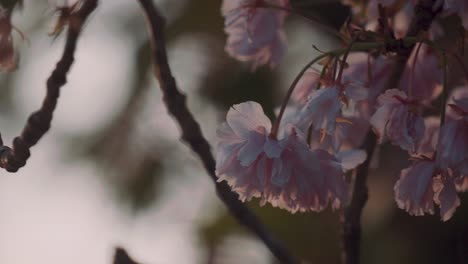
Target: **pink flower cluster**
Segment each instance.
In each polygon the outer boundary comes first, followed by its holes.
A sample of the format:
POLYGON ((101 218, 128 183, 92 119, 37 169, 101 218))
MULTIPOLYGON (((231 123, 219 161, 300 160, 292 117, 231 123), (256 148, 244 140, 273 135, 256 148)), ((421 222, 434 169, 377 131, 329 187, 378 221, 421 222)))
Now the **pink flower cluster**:
POLYGON ((218 129, 217 160, 216 172, 220 180, 226 180, 234 191, 238 193, 243 201, 256 197, 261 198, 262 204, 269 203, 273 205, 293 212, 300 211, 321 211, 329 204, 335 209, 340 207, 347 199, 347 185, 344 179, 344 171, 354 168, 365 159, 365 154, 361 151, 348 151, 334 155, 322 149, 311 149, 307 143, 301 131, 289 123, 283 137, 279 139, 274 138, 270 133, 272 125, 259 104, 254 102, 246 102, 235 106, 227 113, 227 121, 218 129))
POLYGON ((254 69, 259 66, 266 65, 273 67, 279 64, 286 51, 286 39, 283 27, 287 13, 281 10, 266 8, 267 5, 273 5, 277 7, 287 7, 289 4, 289 0, 224 0, 222 7, 222 13, 225 18, 225 31, 228 35, 228 37, 225 49, 229 55, 241 61, 247 61, 251 62, 254 69))
POLYGON ((442 220, 446 221, 451 218, 456 208, 461 204, 456 191, 466 191, 468 178, 468 86, 458 89, 453 97, 453 103, 448 104, 449 110, 445 123, 441 126, 436 118, 426 118, 426 130, 412 165, 402 171, 399 181, 395 184, 395 196, 398 206, 413 215, 422 215, 426 213, 434 214, 434 203, 439 206, 442 220))
MULTIPOLYGON (((320 71, 311 68, 304 72, 294 87, 291 96, 287 98, 273 126, 258 103, 246 102, 234 106, 227 114, 227 121, 218 130, 217 159, 217 174, 220 180, 226 180, 243 201, 260 198, 262 204, 268 203, 291 211, 320 211, 330 205, 334 210, 346 204, 350 192, 344 174, 369 158, 364 151, 358 150, 369 131, 373 131, 381 144, 389 142, 407 152, 413 162, 411 166, 402 170, 394 188, 397 206, 413 215, 435 214, 435 206, 439 207, 442 220, 449 220, 460 203, 457 192, 468 191, 468 86, 460 87, 451 95, 441 118, 432 117, 424 118, 422 112, 433 107, 433 101, 442 95, 444 75, 439 54, 432 46, 418 42, 410 56, 395 87, 388 87, 397 55, 387 52, 350 52, 342 57, 331 56, 322 61, 320 71)), ((265 65, 276 66, 283 56, 286 48, 283 27, 289 3, 285 0, 224 0, 222 12, 226 19, 225 30, 228 35, 226 50, 232 57, 253 63, 254 67, 265 65)), ((393 36, 397 38, 405 37, 417 1, 381 0, 359 1, 343 0, 343 3, 352 7, 356 28, 366 28, 365 32, 378 34, 379 4, 384 7, 393 36)), ((442 15, 458 14, 467 29, 468 2, 464 0, 437 1, 434 8, 440 8, 442 15)), ((430 40, 444 36, 441 28, 435 20, 426 37, 430 40)))

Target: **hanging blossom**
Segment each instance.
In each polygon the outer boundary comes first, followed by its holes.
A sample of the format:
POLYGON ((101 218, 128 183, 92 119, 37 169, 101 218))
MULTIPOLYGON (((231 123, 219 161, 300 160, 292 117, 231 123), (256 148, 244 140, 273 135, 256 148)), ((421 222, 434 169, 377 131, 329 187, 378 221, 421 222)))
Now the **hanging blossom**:
POLYGON ((311 141, 309 143, 312 148, 319 148, 327 151, 331 153, 338 153, 342 146, 349 148, 356 148, 360 145, 368 128, 367 122, 357 116, 354 108, 351 104, 367 99, 368 90, 362 86, 363 83, 344 74, 342 82, 334 81, 328 73, 321 77, 319 73, 313 69, 305 72, 299 80, 291 96, 292 101, 292 105, 288 107, 284 117, 287 123, 293 124, 304 133, 311 133, 311 141), (308 128, 312 128, 311 132, 308 128))
POLYGON ((467 86, 459 90, 465 90, 463 95, 466 97, 453 98, 451 103, 448 104, 448 112, 445 123, 442 125, 440 135, 440 140, 437 153, 437 158, 442 168, 449 168, 457 175, 468 177, 468 93, 466 92, 467 86))
POLYGON ((417 101, 407 97, 405 93, 396 89, 392 89, 387 91, 378 98, 378 103, 379 107, 373 116, 371 117, 370 122, 379 139, 379 143, 383 143, 387 138, 394 144, 412 153, 415 153, 424 135, 425 126, 423 118, 417 113, 415 109, 418 105, 417 101))
MULTIPOLYGON (((333 137, 338 123, 345 123, 352 124, 343 114, 342 109, 349 106, 350 100, 357 102, 364 100, 367 96, 367 90, 356 83, 338 80, 333 80, 329 77, 325 77, 319 81, 321 81, 322 85, 319 90, 314 83, 303 82, 306 85, 310 85, 309 91, 311 91, 307 98, 307 100, 298 114, 298 126, 301 127, 308 128, 310 125, 314 131, 318 131, 322 134, 322 138, 328 135, 333 137)), ((303 90, 306 88, 299 88, 303 90)))
POLYGON ((13 43, 13 39, 12 35, 13 27, 11 23, 11 12, 4 9, 0 8, 0 71, 12 71, 16 69, 18 60, 14 48, 13 43))
POLYGON ((367 89, 367 97, 356 102, 356 108, 358 115, 367 121, 375 111, 378 96, 385 90, 385 86, 390 76, 391 69, 393 62, 391 58, 383 55, 374 58, 365 53, 359 52, 349 54, 347 62, 350 66, 344 70, 343 77, 345 81, 352 81, 363 84, 361 86, 367 89))
POLYGON ((392 27, 398 37, 402 37, 406 32, 409 25, 410 17, 413 8, 413 4, 411 1, 403 0, 371 0, 367 1, 353 0, 342 0, 342 3, 351 7, 352 13, 354 14, 355 22, 369 30, 375 31, 378 26, 378 21, 379 15, 378 6, 381 5, 386 8, 386 14, 390 17, 392 17, 392 27))
POLYGON ((434 203, 440 207, 440 215, 443 221, 449 220, 453 215, 456 209, 460 205, 460 201, 456 192, 456 179, 450 170, 441 168, 438 162, 435 158, 435 151, 439 134, 439 122, 432 118, 425 119, 426 127, 426 132, 422 141, 421 146, 417 155, 413 157, 413 164, 409 167, 402 170, 399 179, 394 186, 395 196, 395 200, 399 208, 403 209, 411 215, 421 216, 425 214, 434 214, 434 203))
MULTIPOLYGON (((378 106, 377 99, 384 91, 389 78, 394 61, 393 57, 389 55, 381 55, 375 58, 370 57, 366 53, 351 53, 348 58, 349 67, 344 70, 343 80, 354 80, 354 82, 363 83, 362 87, 367 88, 368 92, 367 99, 358 101, 356 108, 360 116, 365 119, 369 119, 375 112, 378 106)), ((428 46, 423 44, 419 50, 414 49, 406 65, 399 83, 399 87, 407 94, 411 94, 411 98, 415 99, 424 104, 428 104, 440 95, 442 91, 443 72, 438 63, 438 58, 433 50, 428 46), (416 56, 416 62, 413 61, 416 56)))
POLYGON ((332 155, 322 150, 313 150, 309 148, 302 133, 293 126, 288 126, 283 138, 277 139, 270 135, 271 123, 264 113, 260 105, 254 102, 246 102, 234 106, 229 110, 226 120, 217 131, 218 138, 216 159, 217 163, 216 172, 219 180, 225 180, 238 195, 242 201, 247 201, 254 197, 260 197, 262 204, 269 203, 273 205, 293 212, 300 211, 321 211, 331 203, 333 209, 339 208, 346 201, 347 193, 347 187, 344 181, 344 171, 355 167, 365 159, 365 153, 358 151, 336 155, 332 155))
POLYGON ((279 64, 285 53, 287 47, 285 34, 283 30, 284 21, 287 15, 286 11, 264 6, 271 5, 281 8, 287 8, 289 5, 289 0, 223 0, 222 13, 225 18, 225 31, 228 35, 227 42, 225 48, 226 52, 231 56, 241 61, 246 61, 251 62, 254 69, 265 64, 273 67, 279 64))
POLYGON ((439 64, 439 59, 435 51, 429 46, 425 44, 421 44, 420 48, 416 47, 411 54, 400 81, 400 88, 413 98, 425 103, 429 103, 438 97, 442 92, 443 72, 439 64))

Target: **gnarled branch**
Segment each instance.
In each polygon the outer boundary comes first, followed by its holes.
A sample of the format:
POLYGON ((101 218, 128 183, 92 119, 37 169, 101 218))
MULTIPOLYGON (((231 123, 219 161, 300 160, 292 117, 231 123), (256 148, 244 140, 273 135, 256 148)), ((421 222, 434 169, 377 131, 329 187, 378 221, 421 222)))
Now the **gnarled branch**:
POLYGON ((229 187, 225 182, 218 182, 215 173, 215 161, 211 152, 210 145, 204 137, 202 133, 199 125, 186 105, 186 96, 179 91, 175 80, 171 72, 167 59, 167 55, 165 45, 165 37, 163 32, 165 21, 151 0, 138 0, 142 7, 147 20, 152 42, 152 55, 154 62, 154 73, 160 85, 163 95, 163 100, 169 112, 177 122, 180 127, 182 135, 182 140, 198 155, 211 179, 215 183, 217 194, 235 218, 242 224, 260 238, 278 260, 284 263, 299 263, 279 241, 274 238, 254 213, 250 211, 246 205, 239 201, 237 194, 233 193, 229 187))
POLYGON ((60 92, 60 88, 66 83, 66 77, 74 60, 74 55, 76 48, 78 39, 83 26, 86 19, 97 6, 98 0, 85 0, 77 11, 72 13, 68 19, 68 29, 64 51, 62 56, 46 83, 47 89, 46 96, 40 109, 30 115, 24 128, 20 136, 16 137, 13 141, 12 147, 4 146, 0 135, 0 166, 10 172, 17 172, 21 167, 25 166, 27 160, 30 156, 30 148, 38 142, 50 128, 54 110, 55 110, 60 92))

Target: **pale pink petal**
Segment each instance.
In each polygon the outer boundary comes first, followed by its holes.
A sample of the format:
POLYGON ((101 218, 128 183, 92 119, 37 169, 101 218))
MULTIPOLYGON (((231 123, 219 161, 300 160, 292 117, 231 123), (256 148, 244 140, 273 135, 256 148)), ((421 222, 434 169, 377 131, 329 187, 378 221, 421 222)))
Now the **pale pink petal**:
POLYGON ((375 110, 377 97, 381 94, 384 89, 390 75, 391 69, 393 62, 392 58, 388 56, 380 56, 376 58, 371 57, 367 54, 358 52, 359 53, 351 53, 348 57, 348 61, 349 67, 344 71, 343 80, 348 83, 352 82, 360 84, 368 90, 366 97, 366 100, 357 101, 357 108, 363 118, 369 119, 375 110))
POLYGON ((321 171, 324 175, 325 181, 325 190, 332 204, 332 209, 337 209, 347 202, 348 192, 348 187, 344 180, 344 175, 342 165, 339 160, 332 155, 325 151, 317 150, 317 152, 320 162, 320 167, 321 171))
MULTIPOLYGON (((219 180, 225 180, 229 184, 233 191, 237 192, 242 201, 249 200, 253 197, 260 197, 263 191, 266 179, 259 176, 259 166, 263 166, 263 160, 268 159, 263 151, 268 135, 268 131, 271 127, 270 120, 265 116, 261 107, 258 103, 252 102, 248 102, 236 105, 227 113, 227 122, 222 124, 217 131, 216 168, 216 174, 219 180)), ((270 172, 272 168, 267 168, 270 172)))
POLYGON ((284 146, 284 141, 279 141, 268 137, 266 142, 264 146, 263 145, 263 150, 269 158, 279 158, 283 150, 284 146))
POLYGON ((231 163, 237 160, 237 152, 241 145, 244 141, 238 138, 233 131, 227 124, 228 123, 224 123, 217 129, 217 135, 218 139, 216 155, 216 168, 219 173, 223 175, 225 168, 231 166, 231 163))
POLYGON ((466 87, 455 90, 449 102, 448 112, 445 119, 445 122, 440 131, 440 137, 437 149, 437 160, 442 168, 449 168, 457 175, 468 175, 468 169, 468 110, 468 93, 466 87))
POLYGON ((248 137, 246 141, 239 150, 238 155, 238 161, 239 159, 241 165, 243 166, 247 166, 251 165, 252 162, 256 160, 259 155, 263 152, 263 148, 265 144, 266 138, 264 132, 263 134, 255 131, 250 131, 248 137))
MULTIPOLYGON (((452 92, 448 103, 457 105, 461 110, 467 113, 468 113, 468 86, 465 86, 456 88, 453 92, 452 92)), ((453 112, 451 108, 449 108, 449 113, 453 112)), ((459 113, 454 116, 459 116, 459 113)))
POLYGON ((379 143, 383 143, 386 139, 386 132, 385 134, 387 124, 389 119, 392 112, 392 108, 391 105, 384 105, 380 107, 379 107, 375 113, 373 115, 370 120, 370 124, 371 124, 378 138, 379 142, 379 143))
POLYGON ((263 64, 267 64, 269 61, 269 65, 272 69, 273 68, 280 64, 280 63, 282 59, 285 55, 287 50, 287 41, 285 33, 283 31, 279 31, 273 40, 272 40, 267 48, 269 53, 268 60, 263 64))
POLYGON ((457 194, 454 182, 451 178, 447 178, 443 180, 443 187, 441 191, 437 194, 435 198, 435 202, 440 206, 440 213, 442 221, 446 221, 450 219, 453 215, 456 209, 460 204, 460 200, 457 194))
POLYGON ((392 116, 389 120, 386 128, 386 132, 388 137, 393 144, 397 145, 403 149, 415 154, 420 142, 424 135, 425 128, 424 119, 420 115, 413 112, 406 106, 394 109, 392 116))
POLYGON ((449 168, 455 172, 453 173, 464 175, 468 170, 468 166, 466 161, 468 161, 468 121, 462 118, 454 119, 447 117, 441 128, 439 141, 437 147, 437 160, 441 168, 445 169, 449 168))
POLYGON ((440 122, 440 118, 438 117, 428 117, 424 119, 425 125, 425 132, 423 137, 420 143, 418 150, 416 151, 418 155, 424 155, 431 158, 436 148, 439 135, 440 122))
MULTIPOLYGON (((352 117, 344 117, 351 123, 337 123, 334 134, 325 134, 324 138, 323 135, 320 131, 313 130, 311 135, 311 139, 309 143, 312 149, 320 149, 325 150, 331 153, 337 153, 341 150, 346 149, 351 149, 359 147, 362 143, 367 134, 370 127, 368 121, 360 118, 352 117)), ((304 129, 307 131, 307 128, 304 129)))
POLYGON ((311 123, 314 130, 319 130, 323 129, 327 134, 333 134, 335 129, 336 123, 336 119, 339 115, 341 110, 342 104, 339 98, 339 92, 336 86, 330 87, 323 87, 318 90, 314 90, 309 97, 307 102, 301 111, 300 116, 301 121, 300 124, 305 124, 304 126, 300 125, 300 127, 308 127, 311 123))
POLYGON ((220 181, 224 180, 228 183, 232 190, 238 194, 241 201, 248 201, 254 197, 260 197, 263 189, 263 183, 259 180, 258 176, 257 169, 259 165, 259 159, 250 166, 246 167, 241 166, 238 162, 233 164, 224 174, 218 174, 218 180, 220 181))
POLYGON ((410 108, 411 104, 413 104, 412 100, 408 99, 405 93, 395 89, 387 90, 383 95, 379 96, 378 101, 379 107, 371 119, 370 122, 379 138, 381 144, 387 137, 393 144, 397 145, 403 149, 415 153, 424 135, 425 126, 424 119, 410 108))
POLYGON ((229 125, 238 136, 245 138, 249 136, 249 131, 255 130, 259 127, 264 127, 266 131, 270 131, 271 127, 271 122, 268 118, 264 113, 261 105, 255 102, 250 101, 239 104, 234 105, 228 112, 227 117, 227 122, 229 125))
POLYGON ((467 174, 464 176, 458 177, 455 179, 455 183, 456 189, 458 192, 464 192, 468 191, 468 174, 467 174))
POLYGON ((271 176, 271 183, 276 186, 282 186, 286 184, 290 179, 292 172, 292 171, 291 167, 286 166, 282 160, 280 159, 276 159, 278 160, 274 160, 273 165, 271 176))
POLYGON ((302 76, 296 86, 292 94, 291 99, 295 102, 299 103, 300 104, 304 104, 308 101, 308 97, 312 92, 312 91, 316 90, 320 76, 320 75, 317 71, 313 70, 307 70, 302 76))
MULTIPOLYGON (((225 48, 226 52, 231 56, 241 61, 251 61, 253 68, 266 64, 274 66, 280 62, 286 51, 286 39, 282 28, 287 13, 280 10, 269 8, 258 8, 255 0, 237 0, 233 1, 229 0, 224 0, 222 8, 222 13, 225 18, 225 31, 228 35, 227 42, 225 48)), ((266 0, 266 3, 282 7, 286 7, 289 3, 283 0, 266 0)))
POLYGON ((339 160, 343 171, 345 171, 353 169, 364 162, 365 161, 367 157, 367 153, 365 151, 361 150, 349 150, 345 151, 342 151, 336 154, 336 158, 339 160))
POLYGON ((267 187, 265 200, 273 205, 287 210, 293 212, 302 211, 322 211, 328 204, 327 188, 323 173, 320 170, 321 167, 317 155, 309 149, 304 140, 293 129, 285 140, 285 147, 280 158, 282 165, 281 175, 276 175, 272 180, 273 185, 267 187))
POLYGON ((411 215, 421 216, 425 213, 433 214, 434 212, 433 200, 434 196, 433 185, 433 177, 435 173, 435 164, 433 161, 425 160, 419 160, 412 163, 411 167, 401 170, 400 178, 396 183, 394 188, 395 194, 395 200, 399 208, 403 209, 411 215))
POLYGON ((434 51, 428 45, 422 45, 417 54, 416 64, 414 66, 414 57, 416 56, 417 48, 414 49, 403 74, 400 83, 400 89, 404 90, 407 94, 411 94, 411 97, 425 102, 429 102, 435 99, 441 94, 442 90, 443 72, 439 65, 439 59, 434 51))
POLYGON ((350 98, 355 102, 358 102, 364 100, 368 98, 369 90, 369 89, 363 86, 366 84, 361 84, 356 83, 348 85, 347 84, 346 91, 346 95, 350 98))

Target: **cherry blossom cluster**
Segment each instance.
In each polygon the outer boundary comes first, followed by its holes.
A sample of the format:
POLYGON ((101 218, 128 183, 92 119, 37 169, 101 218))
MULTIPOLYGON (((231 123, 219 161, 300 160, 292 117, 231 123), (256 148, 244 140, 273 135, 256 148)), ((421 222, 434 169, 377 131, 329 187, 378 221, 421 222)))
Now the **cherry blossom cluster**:
MULTIPOLYGON (((258 103, 246 102, 235 105, 228 111, 226 121, 219 127, 216 157, 217 165, 216 172, 219 180, 225 180, 244 202, 259 197, 262 204, 269 204, 291 211, 321 211, 329 206, 335 210, 347 204, 350 194, 350 184, 346 176, 348 171, 370 158, 359 148, 370 131, 376 135, 380 144, 389 142, 407 152, 413 163, 410 167, 403 169, 394 187, 396 204, 412 215, 434 214, 436 205, 443 221, 449 220, 460 203, 457 192, 468 190, 468 85, 461 85, 448 96, 444 61, 441 54, 432 41, 445 35, 436 19, 425 36, 413 41, 415 46, 395 85, 389 88, 397 53, 387 52, 382 41, 388 33, 395 39, 405 40, 414 9, 418 1, 380 0, 359 1, 347 0, 342 3, 350 6, 353 16, 350 27, 359 30, 342 32, 346 48, 325 54, 310 64, 298 75, 283 103, 273 124, 266 116, 258 103), (436 107, 433 102, 440 97, 444 102, 441 117, 423 116, 426 110, 436 107), (367 43, 374 41, 375 45, 367 49, 358 48, 360 39, 367 43)), ((295 13, 288 0, 224 0, 222 8, 227 36, 226 52, 234 58, 250 64, 254 69, 264 65, 272 67, 279 64, 286 52, 284 26, 286 17, 295 13)), ((468 2, 464 0, 438 0, 433 8, 439 11, 439 17, 459 16, 461 27, 468 28, 468 2)))

